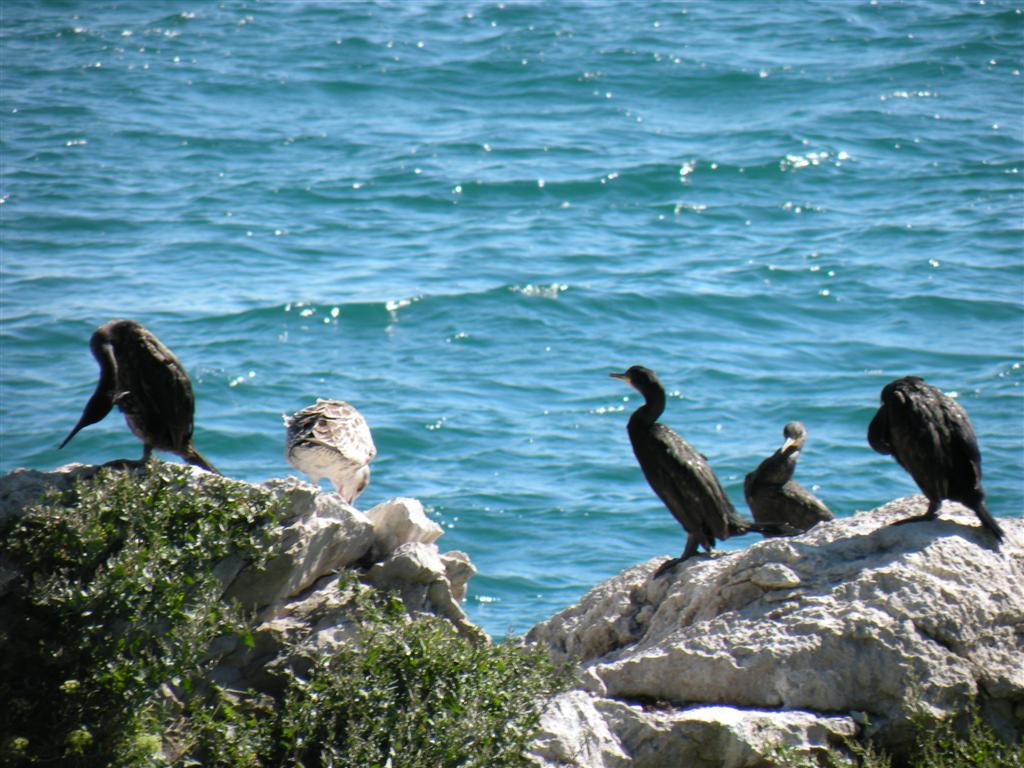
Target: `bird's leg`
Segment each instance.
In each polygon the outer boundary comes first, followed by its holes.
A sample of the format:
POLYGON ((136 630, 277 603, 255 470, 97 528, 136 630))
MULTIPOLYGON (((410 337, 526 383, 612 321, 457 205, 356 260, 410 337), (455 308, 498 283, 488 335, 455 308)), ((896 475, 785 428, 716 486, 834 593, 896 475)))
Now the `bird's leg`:
POLYGON ((104 464, 105 467, 120 469, 138 469, 144 467, 147 463, 152 453, 152 446, 145 444, 143 456, 139 460, 122 459, 110 461, 104 464))
POLYGON ((139 469, 145 465, 145 460, 119 459, 115 459, 104 463, 102 466, 106 468, 127 470, 130 469, 139 469))
POLYGON ((662 564, 655 573, 653 578, 657 578, 680 563, 688 559, 696 554, 699 546, 698 542, 695 536, 689 535, 683 552, 680 557, 671 559, 662 564))
POLYGON ((933 520, 937 518, 937 514, 942 502, 941 498, 936 499, 930 499, 928 507, 924 513, 906 518, 895 522, 889 525, 896 526, 914 522, 933 520))

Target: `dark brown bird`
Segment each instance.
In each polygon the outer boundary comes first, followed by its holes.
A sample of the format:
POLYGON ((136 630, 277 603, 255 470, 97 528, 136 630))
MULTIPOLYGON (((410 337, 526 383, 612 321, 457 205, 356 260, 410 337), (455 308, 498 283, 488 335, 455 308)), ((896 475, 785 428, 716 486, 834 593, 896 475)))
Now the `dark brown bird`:
POLYGON ((802 532, 807 530, 819 522, 833 519, 833 514, 818 498, 793 479, 798 458, 807 438, 807 431, 802 423, 793 421, 786 424, 783 432, 785 440, 782 446, 745 477, 744 494, 754 520, 761 522, 783 522, 802 532))
POLYGON ((911 476, 929 501, 926 513, 902 520, 896 524, 935 519, 943 500, 947 499, 960 502, 974 511, 983 525, 1000 541, 1005 535, 987 508, 981 483, 982 474, 980 453, 973 428, 963 407, 953 399, 915 375, 889 382, 881 391, 881 406, 869 425, 867 436, 870 447, 882 454, 891 454, 911 476))
POLYGON ((115 404, 124 413, 129 429, 145 444, 141 462, 147 461, 154 449, 175 453, 187 462, 212 472, 218 472, 195 448, 192 442, 194 409, 194 395, 188 375, 174 354, 141 324, 130 320, 113 320, 97 328, 90 338, 90 349, 100 368, 100 378, 96 390, 86 405, 79 421, 61 444, 62 449, 81 429, 104 419, 115 404))
POLYGON ((650 486, 689 535, 681 557, 666 562, 656 571, 655 577, 697 553, 699 547, 710 553, 716 541, 752 531, 764 533, 795 533, 785 525, 753 523, 744 519, 737 513, 705 457, 694 449, 671 428, 657 421, 665 406, 665 391, 656 374, 644 366, 633 366, 623 373, 610 373, 612 377, 628 382, 644 396, 646 402, 630 416, 627 429, 636 458, 650 486))

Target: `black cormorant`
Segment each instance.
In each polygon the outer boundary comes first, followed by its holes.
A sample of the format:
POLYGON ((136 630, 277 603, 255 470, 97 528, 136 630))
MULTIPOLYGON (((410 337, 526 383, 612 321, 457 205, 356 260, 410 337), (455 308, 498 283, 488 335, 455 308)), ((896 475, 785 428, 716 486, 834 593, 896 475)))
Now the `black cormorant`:
POLYGON ((985 527, 1000 541, 1004 533, 987 509, 981 484, 982 474, 980 453, 974 431, 964 408, 953 399, 915 375, 889 382, 881 391, 881 406, 869 425, 867 436, 870 447, 882 454, 891 454, 912 477, 929 501, 926 513, 902 520, 896 524, 934 519, 944 499, 957 501, 972 509, 985 527))
POLYGON ((799 456, 807 437, 807 431, 802 423, 793 421, 786 424, 783 432, 785 440, 782 446, 745 477, 744 494, 754 520, 761 522, 783 522, 801 531, 805 531, 821 521, 833 519, 833 515, 820 500, 796 481, 792 479, 799 456))
POLYGON ((194 408, 194 395, 188 375, 174 354, 149 331, 136 321, 120 319, 108 322, 96 329, 90 338, 90 348, 100 367, 100 377, 96 390, 86 405, 79 421, 61 444, 61 449, 84 427, 102 421, 116 404, 123 413, 130 430, 145 444, 141 462, 147 461, 154 449, 175 453, 187 462, 212 472, 218 472, 196 449, 192 443, 194 408))
POLYGON ((317 399, 316 403, 297 412, 291 417, 284 416, 284 424, 287 430, 285 456, 292 466, 308 475, 314 485, 324 476, 331 480, 339 494, 351 505, 369 483, 370 473, 369 465, 376 453, 370 430, 363 416, 349 403, 335 400, 317 399))
POLYGON ((644 396, 646 402, 630 416, 627 429, 636 458, 651 487, 689 535, 681 557, 666 562, 655 572, 656 576, 694 555, 700 546, 710 553, 716 541, 751 531, 779 533, 796 532, 783 525, 753 523, 742 518, 735 510, 705 457, 694 449, 671 428, 656 421, 665 408, 665 391, 656 374, 644 366, 633 366, 623 373, 611 373, 612 377, 628 382, 644 396))

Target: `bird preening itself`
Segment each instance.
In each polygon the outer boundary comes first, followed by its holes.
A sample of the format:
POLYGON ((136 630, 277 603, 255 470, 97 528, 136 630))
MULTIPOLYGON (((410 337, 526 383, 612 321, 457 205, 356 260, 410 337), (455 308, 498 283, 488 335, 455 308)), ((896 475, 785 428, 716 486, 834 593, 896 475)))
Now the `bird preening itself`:
POLYGON ((881 405, 869 426, 867 435, 870 446, 879 453, 892 456, 911 476, 928 499, 928 509, 921 515, 902 520, 895 524, 935 519, 943 499, 960 502, 974 511, 983 525, 1000 541, 1005 535, 987 508, 981 483, 982 474, 980 453, 973 428, 963 407, 952 398, 915 375, 889 382, 881 391, 881 405))
POLYGON ((801 422, 794 421, 786 424, 783 431, 785 440, 782 446, 745 477, 744 494, 754 520, 760 522, 783 522, 802 533, 819 522, 833 519, 833 514, 817 497, 793 479, 798 458, 807 438, 807 430, 801 422))
POLYGON ((187 462, 212 472, 218 472, 196 449, 193 443, 194 396, 190 380, 184 368, 172 352, 141 324, 131 320, 118 319, 105 323, 95 330, 90 339, 90 349, 100 368, 100 377, 95 391, 87 403, 78 422, 59 447, 63 448, 80 430, 105 418, 116 404, 124 415, 129 428, 144 443, 142 462, 148 461, 154 449, 175 453, 187 462))
POLYGON ((655 372, 642 366, 633 366, 623 373, 610 373, 612 377, 628 382, 643 395, 645 402, 629 418, 627 430, 636 458, 650 486, 689 535, 681 557, 666 562, 655 572, 656 577, 697 553, 699 547, 710 553, 716 541, 753 531, 763 533, 796 533, 786 525, 773 523, 755 523, 744 519, 736 511, 705 457, 694 449, 671 428, 657 421, 665 407, 665 391, 655 372))
POLYGON ((284 416, 284 424, 287 430, 285 455, 289 464, 308 475, 314 486, 322 478, 328 478, 333 484, 338 494, 351 504, 368 485, 370 476, 370 463, 377 453, 368 425, 362 415, 348 402, 318 398, 315 404, 300 410, 290 417, 284 416))

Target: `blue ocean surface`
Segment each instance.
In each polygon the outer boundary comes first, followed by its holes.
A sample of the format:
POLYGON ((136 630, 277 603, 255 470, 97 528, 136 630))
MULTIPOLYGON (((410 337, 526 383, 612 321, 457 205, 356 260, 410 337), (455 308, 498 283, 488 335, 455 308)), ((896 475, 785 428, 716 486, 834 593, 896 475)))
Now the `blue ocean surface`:
MULTIPOLYGON (((0 300, 0 471, 140 456, 142 448, 116 412, 58 450, 97 382, 87 339, 96 325, 118 316, 140 320, 176 352, 197 389, 195 445, 227 475, 255 482, 295 473, 284 460, 281 416, 323 397, 352 401, 370 422, 379 452, 360 509, 397 495, 418 497, 445 530, 441 548, 466 550, 479 570, 466 600, 469 615, 494 635, 524 631, 626 566, 683 549, 684 532, 651 492, 634 460, 624 426, 639 396, 607 374, 640 363, 656 370, 670 392, 664 420, 707 456, 741 512, 743 476, 781 443, 784 422, 801 419, 811 433, 796 475, 842 517, 917 490, 909 476, 864 439, 883 384, 914 373, 960 398, 979 434, 990 506, 997 516, 1022 516, 1024 500, 1024 3, 999 0, 641 2, 124 2, 5 0, 0 7, 0 300)), ((723 549, 748 546, 749 536, 726 541, 723 549)))

